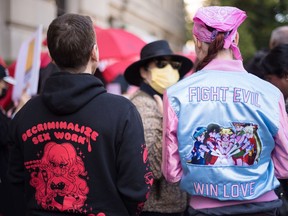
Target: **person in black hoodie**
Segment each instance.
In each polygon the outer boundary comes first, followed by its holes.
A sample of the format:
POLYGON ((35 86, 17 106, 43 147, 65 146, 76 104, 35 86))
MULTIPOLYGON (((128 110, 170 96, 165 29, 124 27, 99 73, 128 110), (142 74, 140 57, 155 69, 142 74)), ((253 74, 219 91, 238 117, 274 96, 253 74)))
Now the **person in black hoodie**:
POLYGON ((93 75, 99 61, 97 44, 92 21, 90 17, 74 14, 65 14, 53 20, 48 29, 47 36, 48 48, 52 59, 60 70, 48 78, 41 94, 29 100, 15 116, 12 121, 10 138, 11 152, 8 171, 8 178, 14 187, 13 191, 25 200, 25 214, 31 216, 66 215, 115 216, 136 215, 140 213, 153 181, 145 143, 141 117, 133 104, 127 98, 107 93, 101 81, 93 75), (23 195, 19 194, 24 190, 23 195))

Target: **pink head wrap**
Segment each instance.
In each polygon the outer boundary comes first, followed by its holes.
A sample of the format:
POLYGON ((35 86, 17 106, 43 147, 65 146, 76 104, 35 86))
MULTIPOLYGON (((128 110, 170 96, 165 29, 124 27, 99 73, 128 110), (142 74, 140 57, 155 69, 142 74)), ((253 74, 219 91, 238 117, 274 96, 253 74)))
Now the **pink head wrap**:
POLYGON ((203 7, 198 10, 195 15, 193 19, 194 22, 193 33, 197 38, 199 40, 203 42, 211 43, 216 37, 219 32, 224 32, 225 34, 224 49, 231 48, 235 58, 243 60, 242 59, 240 51, 236 44, 233 41, 235 38, 237 31, 237 29, 240 25, 246 18, 247 16, 245 12, 235 7, 223 6, 212 6, 208 7, 203 7), (207 29, 207 25, 208 26, 214 29, 212 32, 207 29))

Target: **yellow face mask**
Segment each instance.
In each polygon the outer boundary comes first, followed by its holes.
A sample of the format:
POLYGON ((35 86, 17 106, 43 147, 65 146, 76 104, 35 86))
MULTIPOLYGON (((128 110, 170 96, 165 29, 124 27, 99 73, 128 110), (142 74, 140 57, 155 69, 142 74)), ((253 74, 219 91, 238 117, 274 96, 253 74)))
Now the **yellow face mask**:
POLYGON ((180 78, 178 70, 174 69, 173 68, 170 64, 167 64, 165 67, 161 68, 156 67, 150 70, 151 74, 151 82, 149 83, 152 88, 159 93, 162 94, 164 93, 165 89, 171 86, 176 83, 179 79, 180 78))

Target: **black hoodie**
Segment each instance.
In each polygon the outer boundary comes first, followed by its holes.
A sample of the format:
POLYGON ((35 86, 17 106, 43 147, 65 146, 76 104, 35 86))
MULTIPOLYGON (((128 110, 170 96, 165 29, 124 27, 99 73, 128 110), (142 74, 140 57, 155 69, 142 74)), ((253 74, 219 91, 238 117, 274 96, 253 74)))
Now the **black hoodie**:
POLYGON ((54 74, 47 80, 42 94, 31 99, 16 115, 12 121, 11 136, 11 153, 8 176, 15 188, 25 187, 26 215, 89 215, 114 216, 137 215, 142 208, 153 180, 147 159, 147 151, 145 147, 142 122, 139 114, 133 104, 127 98, 107 93, 101 81, 92 75, 88 74, 73 74, 66 72, 60 72, 54 74))

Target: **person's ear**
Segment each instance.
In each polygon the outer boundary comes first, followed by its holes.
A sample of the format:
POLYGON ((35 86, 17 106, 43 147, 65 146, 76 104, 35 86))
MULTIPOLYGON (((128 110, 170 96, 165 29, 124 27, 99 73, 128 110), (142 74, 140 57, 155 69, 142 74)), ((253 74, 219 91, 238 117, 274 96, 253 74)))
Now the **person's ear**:
POLYGON ((148 71, 144 69, 146 68, 142 67, 140 69, 140 74, 144 81, 145 80, 148 78, 148 71))
POLYGON ((236 32, 235 39, 233 40, 236 45, 238 45, 239 41, 239 37, 240 37, 238 32, 236 32))
POLYGON ((194 34, 193 36, 195 45, 199 50, 202 46, 201 40, 200 42, 194 34))
POLYGON ((99 62, 99 52, 97 44, 94 44, 91 52, 91 58, 97 62, 99 62))

